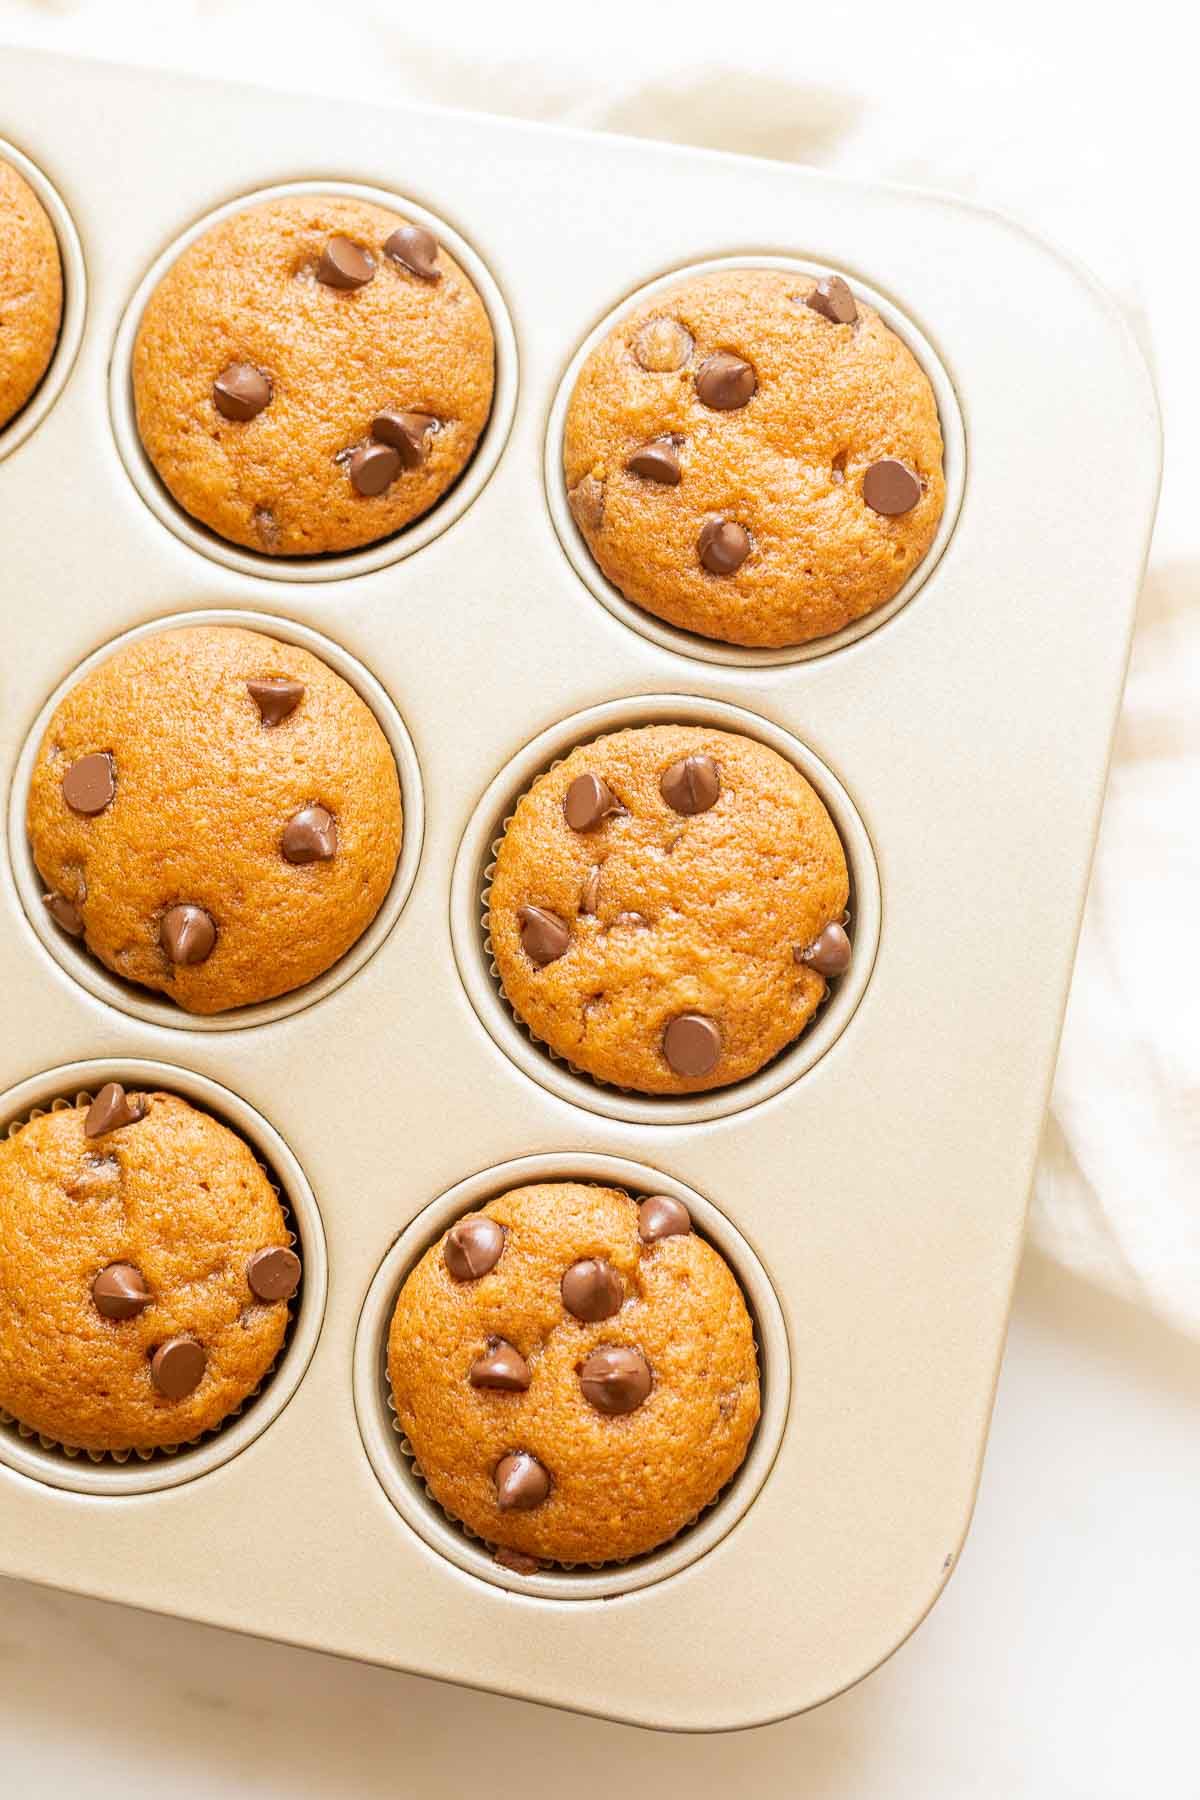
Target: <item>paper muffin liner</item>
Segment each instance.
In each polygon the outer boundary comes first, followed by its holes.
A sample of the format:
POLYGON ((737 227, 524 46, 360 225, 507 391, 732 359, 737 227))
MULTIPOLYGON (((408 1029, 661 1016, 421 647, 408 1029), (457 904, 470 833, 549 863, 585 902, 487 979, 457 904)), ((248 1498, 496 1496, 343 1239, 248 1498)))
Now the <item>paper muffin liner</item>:
MULTIPOLYGON (((678 1097, 672 1093, 654 1094, 608 1082, 575 1064, 538 1035, 515 1006, 505 989, 496 958, 490 932, 491 892, 500 848, 512 824, 521 799, 537 782, 560 766, 568 758, 564 755, 553 759, 527 786, 512 809, 505 814, 498 834, 492 839, 479 893, 480 924, 485 962, 491 980, 510 1018, 529 1042, 552 1062, 566 1069, 576 1078, 613 1093, 651 1099, 670 1099, 678 1097)), ((813 1012, 800 1031, 761 1066, 742 1079, 749 1080, 785 1056, 804 1038, 835 994, 841 977, 825 977, 825 990, 813 1012)), ((736 1081, 698 1092, 700 1098, 737 1088, 740 1084, 736 1081)), ((841 916, 841 924, 848 930, 853 916, 848 908, 841 916)), ((589 739, 571 749, 586 747, 599 739, 589 739)))
MULTIPOLYGON (((288 1348, 296 1317, 293 1301, 288 1303, 285 1331, 279 1351, 253 1388, 214 1426, 179 1443, 150 1447, 126 1447, 101 1451, 68 1444, 29 1426, 0 1405, 0 1427, 26 1441, 35 1442, 40 1448, 74 1461, 81 1458, 97 1467, 108 1465, 124 1466, 132 1459, 145 1464, 168 1460, 219 1435, 247 1409, 269 1385, 288 1348)), ((96 1095, 83 1089, 72 1097, 58 1096, 48 1105, 37 1106, 21 1117, 8 1122, 5 1138, 15 1137, 25 1126, 48 1113, 90 1106, 96 1095)), ((252 1145, 232 1127, 220 1119, 216 1120, 246 1145, 274 1192, 286 1225, 288 1246, 294 1247, 300 1240, 291 1223, 291 1210, 274 1172, 263 1163, 252 1145)))
MULTIPOLYGON (((649 1549, 631 1556, 584 1562, 560 1560, 542 1556, 534 1557, 538 1572, 559 1570, 566 1575, 578 1570, 596 1571, 645 1564, 688 1533, 732 1491, 748 1458, 761 1424, 761 1392, 763 1381, 763 1355, 757 1318, 736 1270, 718 1249, 733 1274, 751 1322, 756 1366, 760 1387, 760 1417, 749 1437, 738 1468, 714 1496, 671 1533, 649 1549)), ((388 1370, 385 1345, 381 1377, 388 1414, 410 1477, 420 1486, 430 1504, 464 1537, 494 1556, 498 1550, 504 1549, 470 1527, 443 1503, 432 1490, 399 1418, 388 1370)), ((396 1291, 396 1298, 416 1265, 415 1260, 406 1271, 396 1291)), ((636 1202, 638 1195, 630 1193, 630 1198, 636 1202)), ((599 1185, 593 1181, 580 1185, 599 1185)))

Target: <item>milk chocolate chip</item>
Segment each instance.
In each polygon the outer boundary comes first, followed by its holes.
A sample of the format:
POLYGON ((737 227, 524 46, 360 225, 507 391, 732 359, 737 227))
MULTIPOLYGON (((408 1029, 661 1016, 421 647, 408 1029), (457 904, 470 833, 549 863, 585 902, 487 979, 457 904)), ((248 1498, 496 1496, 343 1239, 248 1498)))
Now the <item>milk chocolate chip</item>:
POLYGON ((167 957, 174 965, 189 966, 201 964, 209 957, 216 943, 217 933, 213 919, 203 908, 192 904, 179 904, 169 909, 163 917, 160 930, 160 942, 167 957))
POLYGON ((246 1265, 247 1282, 254 1295, 263 1301, 272 1302, 291 1298, 298 1289, 302 1271, 301 1259, 292 1248, 282 1246, 267 1246, 253 1253, 246 1265))
POLYGON ((213 382, 212 397, 215 408, 226 419, 237 422, 248 422, 263 411, 272 398, 272 387, 269 379, 256 368, 246 363, 231 363, 222 370, 213 382))
POLYGON ((851 961, 851 943, 843 925, 834 922, 827 925, 814 942, 802 949, 797 947, 793 953, 796 961, 814 968, 820 974, 827 977, 837 976, 845 972, 851 961))
POLYGON ((638 1222, 639 1234, 643 1242, 652 1243, 672 1235, 687 1235, 692 1229, 691 1216, 686 1206, 678 1200, 666 1195, 653 1195, 640 1202, 638 1222))
POLYGON ((709 755, 699 754, 686 757, 672 764, 660 779, 660 790, 664 799, 673 810, 682 815, 693 816, 704 812, 714 805, 720 794, 720 780, 717 764, 709 755))
POLYGON ((355 290, 368 284, 375 274, 375 262, 370 253, 343 235, 335 235, 329 239, 323 251, 317 271, 318 279, 324 284, 339 290, 355 290))
POLYGON ((745 406, 757 390, 757 378, 753 367, 743 359, 731 353, 719 352, 706 358, 697 371, 695 381, 696 394, 703 404, 714 410, 736 410, 745 406))
POLYGON ((473 1387, 512 1392, 525 1391, 530 1385, 530 1371, 526 1360, 516 1348, 505 1340, 499 1338, 490 1341, 487 1351, 472 1364, 469 1373, 469 1381, 473 1387))
POLYGON ((75 904, 59 893, 43 894, 43 902, 48 912, 58 926, 69 935, 76 937, 82 936, 85 928, 81 914, 75 904))
POLYGON ((518 910, 522 947, 533 962, 541 968, 564 954, 571 942, 571 934, 564 921, 552 912, 535 906, 525 905, 518 910))
POLYGON ((635 1348, 622 1346, 605 1346, 597 1349, 586 1359, 580 1372, 580 1386, 585 1397, 596 1410, 608 1415, 622 1415, 632 1412, 644 1402, 650 1391, 652 1383, 650 1368, 643 1354, 635 1348))
POLYGON ((564 1308, 575 1317, 585 1322, 594 1323, 612 1316, 620 1309, 624 1296, 624 1287, 618 1272, 602 1259, 589 1258, 579 1260, 568 1268, 561 1279, 560 1288, 564 1308))
POLYGON ((274 728, 290 716, 304 697, 306 687, 301 682, 284 677, 265 677, 247 681, 247 688, 259 711, 262 724, 268 728, 274 728))
POLYGON ((502 1511, 531 1511, 546 1500, 550 1490, 550 1478, 542 1464, 530 1454, 522 1451, 509 1454, 501 1459, 494 1471, 498 1507, 502 1511))
POLYGON ((93 1280, 91 1291, 94 1305, 101 1315, 112 1320, 124 1320, 137 1316, 150 1304, 152 1297, 140 1270, 128 1263, 116 1263, 100 1271, 93 1280))
POLYGON ((420 279, 434 282, 442 277, 437 265, 438 244, 432 233, 420 225, 408 224, 399 227, 389 236, 384 245, 385 254, 420 279))
POLYGON ((739 523, 723 519, 709 519, 702 528, 697 539, 697 553, 702 566, 713 575, 726 576, 737 571, 749 555, 751 546, 749 535, 739 523))
POLYGON ((695 1013, 685 1013, 671 1020, 666 1028, 663 1039, 663 1053, 669 1065, 676 1074, 686 1078, 696 1078, 706 1075, 716 1066, 721 1054, 721 1036, 717 1024, 709 1017, 695 1013))
POLYGON ((336 824, 328 811, 318 804, 298 811, 288 822, 283 831, 281 842, 282 854, 289 863, 299 865, 330 859, 336 854, 337 836, 336 824))
POLYGON ((115 774, 113 757, 107 751, 87 755, 73 763, 62 776, 62 790, 65 801, 73 811, 90 816, 103 812, 112 801, 115 794, 115 774))
POLYGON ((914 508, 922 496, 921 478, 901 460, 887 457, 870 465, 863 478, 862 494, 865 504, 880 515, 898 516, 914 508))
POLYGON ((806 305, 832 323, 851 324, 857 319, 857 307, 852 293, 847 283, 839 276, 830 276, 821 279, 807 297, 806 305))
POLYGON ((146 1114, 146 1102, 139 1096, 129 1097, 119 1083, 111 1082, 104 1085, 92 1101, 84 1121, 84 1136, 91 1139, 140 1121, 146 1114))
POLYGON ((192 1338, 179 1336, 168 1340, 155 1351, 151 1360, 151 1374, 154 1387, 166 1398, 174 1400, 185 1398, 198 1387, 206 1369, 207 1357, 203 1347, 192 1338))
POLYGON ((372 423, 371 434, 376 441, 395 450, 404 469, 413 469, 420 465, 428 454, 430 434, 438 422, 433 415, 418 412, 386 410, 376 415, 372 423))
POLYGON ((377 497, 385 492, 400 472, 401 458, 397 450, 389 445, 372 442, 355 449, 349 459, 349 479, 356 492, 365 497, 377 497))
POLYGON ((616 797, 601 778, 589 772, 576 777, 570 784, 564 798, 564 809, 568 825, 575 831, 588 831, 607 818, 624 810, 616 797))
POLYGON ((629 456, 625 464, 626 469, 642 478, 661 485, 674 486, 680 483, 682 470, 677 449, 669 439, 656 439, 642 445, 629 456))
POLYGON ((480 1215, 459 1220, 447 1233, 443 1248, 445 1266, 453 1279, 461 1282, 479 1280, 497 1264, 503 1251, 505 1238, 503 1228, 489 1216, 480 1215))

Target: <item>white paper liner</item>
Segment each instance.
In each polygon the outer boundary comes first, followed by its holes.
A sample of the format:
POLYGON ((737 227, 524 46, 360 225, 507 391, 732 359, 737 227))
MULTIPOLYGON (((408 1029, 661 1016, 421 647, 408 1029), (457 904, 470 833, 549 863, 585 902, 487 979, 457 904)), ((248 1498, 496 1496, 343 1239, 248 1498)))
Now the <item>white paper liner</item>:
MULTIPOLYGON (((245 1411, 269 1384, 287 1350, 295 1322, 294 1306, 289 1303, 283 1339, 277 1354, 253 1388, 216 1425, 180 1443, 150 1447, 129 1447, 100 1451, 67 1444, 30 1427, 0 1405, 0 1427, 27 1441, 35 1441, 41 1449, 75 1460, 82 1457, 95 1466, 124 1465, 132 1458, 145 1464, 168 1459, 219 1434, 245 1411)), ((72 1110, 92 1104, 95 1095, 83 1089, 72 1098, 58 1095, 48 1106, 34 1106, 26 1116, 9 1122, 4 1136, 12 1139, 28 1124, 49 1112, 72 1110)), ((291 1213, 279 1181, 242 1134, 218 1118, 218 1122, 247 1146, 276 1196, 287 1230, 288 1245, 294 1247, 300 1239, 291 1224, 291 1213)))
MULTIPOLYGON (((490 932, 490 899, 499 850, 515 818, 516 806, 502 819, 500 833, 491 840, 489 859, 483 871, 483 884, 479 896, 481 911, 480 923, 486 967, 503 1005, 516 1026, 531 1044, 551 1061, 566 1068, 575 1078, 607 1091, 643 1099, 673 1100, 680 1096, 672 1092, 657 1094, 621 1087, 580 1068, 538 1036, 515 1006, 505 990, 496 959, 490 932)), ((839 977, 825 977, 825 990, 812 1014, 798 1033, 764 1064, 741 1079, 749 1080, 789 1053, 805 1036, 834 995, 839 977)), ((524 793, 568 759, 565 755, 553 759, 529 784, 524 793)), ((700 1098, 737 1088, 741 1083, 736 1081, 698 1092, 700 1098)), ((852 913, 846 909, 841 917, 842 926, 848 929, 852 913)), ((586 747, 600 739, 592 739, 572 748, 586 747)))
MULTIPOLYGON (((739 1466, 720 1490, 702 1507, 672 1533, 650 1549, 632 1556, 585 1563, 557 1560, 542 1556, 532 1557, 539 1572, 559 1570, 568 1574, 581 1569, 593 1572, 646 1563, 689 1532, 732 1491, 747 1460, 761 1421, 761 1415, 748 1439, 739 1466)), ((410 1476, 419 1483, 428 1500, 465 1538, 492 1553, 508 1547, 494 1544, 461 1520, 432 1491, 400 1421, 388 1373, 386 1347, 381 1362, 381 1377, 385 1402, 401 1455, 407 1464, 410 1476)), ((735 1270, 730 1266, 751 1322, 756 1365, 760 1386, 760 1414, 763 1359, 756 1318, 735 1270)), ((398 1286, 396 1298, 419 1260, 419 1255, 404 1273, 398 1286)), ((581 1184, 595 1186, 596 1182, 588 1181, 581 1184)))

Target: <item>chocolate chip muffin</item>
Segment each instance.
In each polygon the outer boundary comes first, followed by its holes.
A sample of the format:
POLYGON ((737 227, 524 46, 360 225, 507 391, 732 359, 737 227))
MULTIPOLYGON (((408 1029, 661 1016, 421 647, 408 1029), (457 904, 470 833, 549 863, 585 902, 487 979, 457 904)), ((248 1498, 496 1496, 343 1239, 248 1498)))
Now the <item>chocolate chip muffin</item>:
POLYGON ((508 1001, 533 1033, 572 1064, 603 1082, 651 1094, 683 1094, 720 1087, 756 1072, 800 1033, 851 956, 845 925, 849 875, 840 838, 821 800, 795 767, 757 740, 704 727, 664 725, 625 730, 576 748, 523 795, 499 848, 489 899, 489 930, 497 969, 508 1001))
POLYGON ((603 573, 633 602, 677 627, 742 646, 793 646, 834 632, 893 598, 931 546, 944 505, 941 432, 933 391, 915 358, 875 312, 837 276, 819 281, 778 270, 730 269, 682 280, 629 309, 586 361, 570 400, 564 439, 565 479, 572 514, 603 573))
POLYGON ((218 1121, 169 1093, 130 1094, 111 1082, 87 1105, 65 1106, 33 1118, 0 1144, 0 1409, 22 1425, 63 1445, 97 1453, 181 1445, 218 1426, 256 1390, 279 1355, 302 1270, 276 1192, 246 1144, 218 1121))
POLYGON ((389 1335, 388 1367, 396 1413, 430 1492, 451 1515, 500 1551, 507 1567, 532 1569, 532 1560, 598 1563, 635 1556, 669 1540, 716 1497, 742 1464, 759 1417, 759 1384, 753 1328, 738 1283, 719 1253, 693 1231, 686 1206, 666 1195, 636 1201, 620 1189, 558 1181, 515 1189, 453 1225, 410 1274, 399 1296, 389 1335))
POLYGON ((32 396, 50 364, 59 336, 63 299, 63 281, 59 250, 53 226, 33 190, 12 165, 0 159, 0 428, 7 424, 32 396))
POLYGON ((380 206, 344 196, 300 195, 254 204, 214 225, 182 253, 150 295, 132 352, 137 426, 149 458, 174 498, 188 513, 229 541, 276 557, 348 551, 388 536, 428 511, 464 471, 488 417, 493 395, 493 338, 484 303, 464 271, 428 230, 380 206))
POLYGON ((401 800, 395 760, 373 713, 349 684, 308 651, 241 628, 202 625, 154 633, 128 644, 82 679, 61 702, 43 735, 31 781, 27 821, 34 859, 48 889, 44 902, 60 930, 79 939, 115 974, 163 993, 189 1012, 210 1014, 284 994, 321 974, 351 947, 374 918, 389 889, 402 840, 401 800))

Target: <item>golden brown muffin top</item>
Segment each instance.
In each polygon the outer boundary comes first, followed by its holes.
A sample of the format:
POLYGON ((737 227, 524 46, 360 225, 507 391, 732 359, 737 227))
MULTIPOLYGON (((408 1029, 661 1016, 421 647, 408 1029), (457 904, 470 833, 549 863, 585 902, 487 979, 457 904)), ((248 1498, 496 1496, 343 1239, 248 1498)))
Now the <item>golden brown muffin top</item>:
POLYGON ((62 1444, 101 1452, 181 1444, 216 1426, 255 1390, 279 1354, 288 1323, 287 1294, 265 1299, 250 1283, 276 1291, 263 1276, 262 1250, 295 1260, 277 1193, 245 1143, 218 1121, 167 1092, 128 1097, 105 1088, 92 1106, 66 1106, 33 1119, 0 1144, 0 1405, 21 1423, 62 1444))
POLYGON ((630 599, 661 619, 704 636, 746 646, 785 646, 827 635, 896 595, 932 543, 943 508, 942 438, 932 387, 910 351, 863 299, 783 270, 733 269, 687 278, 631 307, 588 357, 570 400, 564 439, 565 478, 574 517, 603 573, 630 599))
POLYGON ((0 159, 0 428, 7 424, 32 396, 49 366, 59 336, 63 299, 62 269, 56 235, 47 214, 27 182, 12 165, 0 159))
POLYGON ((739 1286, 722 1256, 690 1228, 685 1207, 669 1199, 670 1235, 656 1236, 664 1208, 652 1199, 641 1206, 621 1190, 570 1181, 514 1189, 458 1223, 421 1259, 401 1290, 390 1331, 388 1365, 397 1414, 429 1489, 449 1513, 491 1544, 535 1558, 563 1562, 602 1562, 636 1555, 670 1539, 716 1497, 742 1463, 759 1415, 759 1385, 753 1329, 739 1286))

